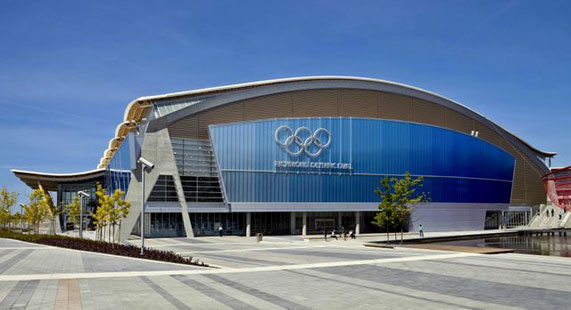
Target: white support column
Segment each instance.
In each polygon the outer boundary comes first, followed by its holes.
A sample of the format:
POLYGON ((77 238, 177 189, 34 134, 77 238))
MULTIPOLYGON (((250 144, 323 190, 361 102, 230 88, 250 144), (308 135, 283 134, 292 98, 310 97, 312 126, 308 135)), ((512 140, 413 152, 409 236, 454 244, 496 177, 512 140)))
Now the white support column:
POLYGON ((248 237, 248 239, 251 235, 251 214, 252 213, 248 212, 246 214, 246 237, 248 237))
POLYGON ((290 234, 293 235, 295 234, 296 230, 296 213, 294 212, 290 212, 290 234))
POLYGON ((302 223, 302 236, 306 236, 307 234, 307 213, 305 212, 303 212, 302 223))
POLYGON ((361 212, 355 212, 355 233, 356 235, 360 235, 360 218, 361 212))

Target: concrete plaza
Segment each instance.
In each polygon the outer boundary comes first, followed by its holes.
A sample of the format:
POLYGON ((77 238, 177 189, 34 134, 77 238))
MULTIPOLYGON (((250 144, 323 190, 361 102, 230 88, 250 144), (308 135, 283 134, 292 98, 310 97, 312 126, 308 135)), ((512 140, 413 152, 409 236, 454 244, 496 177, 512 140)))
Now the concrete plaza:
POLYGON ((571 274, 571 260, 565 258, 512 254, 489 255, 404 248, 389 249, 364 247, 361 240, 317 241, 307 242, 295 237, 266 237, 261 244, 242 237, 148 239, 147 244, 157 249, 172 250, 187 256, 192 256, 220 268, 205 268, 148 261, 36 245, 12 240, 0 239, 0 309, 267 309, 460 309, 568 309, 571 274))

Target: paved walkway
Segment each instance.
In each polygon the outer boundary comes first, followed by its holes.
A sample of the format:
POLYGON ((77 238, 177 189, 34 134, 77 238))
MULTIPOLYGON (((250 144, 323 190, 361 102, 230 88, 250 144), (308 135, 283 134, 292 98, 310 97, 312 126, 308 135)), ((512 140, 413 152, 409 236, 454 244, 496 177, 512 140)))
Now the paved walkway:
POLYGON ((12 240, 0 239, 0 309, 267 309, 393 309, 397 308, 420 309, 567 309, 570 290, 568 284, 571 279, 571 260, 564 258, 511 254, 487 255, 403 248, 395 249, 366 248, 358 241, 307 242, 285 238, 266 238, 260 245, 245 238, 225 237, 192 239, 149 239, 148 244, 152 247, 180 252, 220 266, 216 269, 164 263, 34 245, 12 240))

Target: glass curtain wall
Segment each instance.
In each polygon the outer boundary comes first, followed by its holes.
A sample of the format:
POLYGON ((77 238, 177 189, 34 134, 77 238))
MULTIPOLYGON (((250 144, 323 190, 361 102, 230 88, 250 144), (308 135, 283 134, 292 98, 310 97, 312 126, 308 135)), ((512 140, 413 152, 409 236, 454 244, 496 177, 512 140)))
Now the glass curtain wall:
POLYGON ((185 235, 184 227, 181 213, 151 213, 147 215, 150 216, 150 221, 151 237, 184 237, 185 235))
POLYGON ((213 150, 210 141, 193 139, 172 138, 171 141, 186 201, 191 202, 223 202, 223 199, 213 150))
MULTIPOLYGON (((90 214, 91 212, 95 213, 96 211, 98 202, 96 192, 96 185, 99 181, 92 181, 87 183, 71 184, 58 184, 57 205, 63 209, 68 204, 72 202, 74 197, 78 196, 77 191, 83 191, 90 195, 90 198, 85 198, 82 200, 84 224, 87 229, 93 229, 93 225, 90 214)), ((63 213, 60 216, 60 220, 62 231, 71 230, 75 229, 73 223, 67 221, 67 214, 63 213)))
POLYGON ((108 193, 112 193, 117 189, 119 189, 126 193, 127 192, 131 177, 131 170, 136 168, 135 157, 134 157, 136 150, 134 149, 137 144, 135 137, 131 132, 125 139, 109 163, 105 175, 105 187, 108 193))
POLYGON ((190 219, 193 226, 194 236, 213 236, 219 234, 219 227, 223 227, 223 235, 237 235, 241 236, 245 235, 246 221, 245 213, 189 213, 190 219))
POLYGON ((262 213, 251 213, 251 234, 261 233, 265 235, 286 235, 290 234, 290 220, 291 212, 264 212, 262 213))

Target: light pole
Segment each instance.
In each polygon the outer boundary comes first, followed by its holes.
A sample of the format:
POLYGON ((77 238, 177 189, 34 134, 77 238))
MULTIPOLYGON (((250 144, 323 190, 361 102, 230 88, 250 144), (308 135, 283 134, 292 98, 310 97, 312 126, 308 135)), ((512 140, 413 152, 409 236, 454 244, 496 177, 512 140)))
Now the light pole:
POLYGON ((141 222, 140 228, 141 240, 141 247, 140 256, 144 255, 144 221, 145 199, 145 172, 149 173, 154 169, 154 164, 147 160, 142 157, 140 157, 138 161, 141 165, 142 186, 141 195, 141 199, 142 203, 141 208, 140 222, 141 222))
POLYGON ((78 191, 77 194, 79 195, 80 199, 80 212, 79 231, 79 238, 81 238, 83 237, 82 233, 83 227, 83 198, 91 197, 90 196, 90 195, 83 191, 78 191))
POLYGON ((22 203, 19 204, 20 208, 20 220, 19 218, 20 224, 20 229, 23 234, 23 222, 22 224, 23 220, 23 210, 24 204, 22 203))

